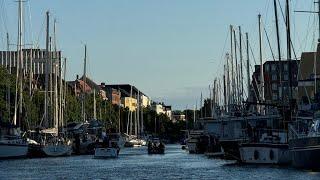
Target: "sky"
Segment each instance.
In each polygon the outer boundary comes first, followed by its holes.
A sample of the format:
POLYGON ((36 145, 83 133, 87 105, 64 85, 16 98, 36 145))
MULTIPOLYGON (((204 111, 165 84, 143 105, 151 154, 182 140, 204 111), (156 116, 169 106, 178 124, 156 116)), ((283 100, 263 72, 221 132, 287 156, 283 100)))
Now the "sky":
MULTIPOLYGON (((53 29, 53 19, 57 19, 57 45, 67 59, 68 63, 67 80, 74 80, 77 74, 83 74, 84 44, 88 45, 88 76, 97 83, 104 82, 108 84, 128 83, 135 86, 156 101, 162 101, 175 109, 192 108, 199 105, 201 92, 205 98, 209 93, 209 85, 213 83, 215 78, 221 78, 223 72, 224 58, 230 47, 229 25, 241 26, 243 33, 248 32, 254 56, 250 57, 252 68, 258 61, 258 14, 262 14, 263 24, 268 34, 272 50, 276 53, 276 41, 273 4, 273 0, 142 0, 54 0, 27 0, 24 4, 25 23, 24 34, 25 44, 38 44, 41 48, 45 48, 45 14, 49 9, 51 24, 51 36, 53 29)), ((314 14, 303 14, 293 12, 297 10, 314 10, 315 5, 312 0, 291 0, 291 15, 292 38, 296 53, 299 58, 302 51, 314 51, 317 37, 317 20, 314 14)), ((5 33, 9 31, 11 44, 17 43, 17 2, 13 0, 0 0, 0 49, 6 49, 5 33)), ((282 50, 282 56, 286 57, 285 36, 285 28, 280 8, 279 13, 282 50)), ((264 60, 272 60, 272 54, 264 35, 263 49, 264 53, 264 60)), ((284 0, 279 0, 284 11, 284 0)), ((17 47, 11 46, 12 50, 17 47)))

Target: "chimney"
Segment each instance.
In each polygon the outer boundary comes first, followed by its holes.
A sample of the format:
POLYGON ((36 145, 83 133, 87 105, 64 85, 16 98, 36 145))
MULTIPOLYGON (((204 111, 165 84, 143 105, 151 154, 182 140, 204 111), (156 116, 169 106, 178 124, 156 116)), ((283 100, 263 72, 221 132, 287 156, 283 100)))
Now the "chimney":
POLYGON ((79 75, 76 75, 76 80, 80 79, 79 78, 79 75))

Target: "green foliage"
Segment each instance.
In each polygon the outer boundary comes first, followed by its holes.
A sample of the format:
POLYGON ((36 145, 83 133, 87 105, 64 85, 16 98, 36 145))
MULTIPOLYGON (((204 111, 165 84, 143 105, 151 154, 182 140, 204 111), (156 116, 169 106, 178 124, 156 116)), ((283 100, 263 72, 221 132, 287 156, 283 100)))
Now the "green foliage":
POLYGON ((9 107, 11 112, 13 112, 13 110, 12 106, 14 101, 15 93, 15 77, 13 74, 9 74, 7 70, 5 68, 1 67, 0 68, 0 116, 1 120, 5 121, 6 122, 11 122, 12 118, 12 116, 9 116, 9 111, 8 107, 9 107), (10 87, 10 95, 11 101, 10 106, 7 105, 9 94, 8 95, 9 89, 10 87))
MULTIPOLYGON (((40 126, 43 119, 44 111, 44 97, 45 95, 42 89, 33 90, 32 95, 29 94, 29 82, 27 78, 23 81, 23 111, 22 115, 17 114, 22 123, 19 125, 25 129, 33 129, 40 126)), ((179 122, 173 123, 166 115, 162 114, 158 115, 154 110, 148 107, 143 109, 144 129, 146 133, 153 134, 176 141, 184 134, 180 131, 186 127, 185 122, 179 122)), ((120 119, 121 132, 126 132, 128 119, 129 110, 126 108, 120 107, 116 105, 112 105, 111 102, 103 100, 96 94, 96 111, 97 119, 101 121, 105 125, 105 129, 110 129, 119 130, 119 117, 120 119)), ((14 111, 14 104, 16 88, 15 73, 9 74, 5 68, 0 67, 0 120, 8 122, 12 122, 14 111), (8 90, 10 86, 10 106, 8 106, 8 90), (8 107, 10 107, 10 116, 9 111, 8 107)), ((66 103, 64 115, 64 123, 66 124, 72 122, 83 122, 81 97, 77 96, 69 89, 66 95, 66 103)), ((85 107, 87 120, 90 120, 94 118, 94 100, 93 93, 85 94, 85 107)), ((51 112, 54 111, 52 107, 48 110, 51 112)), ((48 117, 53 117, 52 113, 48 117)), ((134 115, 133 120, 134 122, 134 115)))

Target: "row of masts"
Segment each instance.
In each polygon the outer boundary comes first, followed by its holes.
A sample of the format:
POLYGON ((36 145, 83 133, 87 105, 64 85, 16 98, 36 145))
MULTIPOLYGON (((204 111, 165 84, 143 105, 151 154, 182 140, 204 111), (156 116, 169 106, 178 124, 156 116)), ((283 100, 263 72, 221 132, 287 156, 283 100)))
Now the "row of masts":
MULTIPOLYGON (((34 93, 34 80, 33 63, 41 60, 45 67, 45 88, 44 113, 41 121, 40 126, 47 128, 51 125, 57 129, 63 125, 66 91, 66 81, 64 81, 66 74, 66 60, 64 57, 64 63, 61 62, 61 57, 57 57, 56 28, 56 20, 54 23, 54 57, 52 57, 51 48, 51 38, 49 34, 49 22, 50 24, 49 12, 46 13, 46 48, 45 59, 33 59, 33 46, 30 50, 30 56, 28 60, 25 56, 24 58, 23 47, 26 45, 23 38, 24 31, 23 0, 18 0, 18 32, 17 51, 16 74, 14 106, 14 111, 12 123, 15 125, 21 125, 21 121, 28 121, 28 120, 23 113, 23 108, 25 100, 23 95, 24 85, 23 81, 28 80, 29 97, 31 101, 34 93), (49 109, 50 105, 52 108, 49 109)), ((10 55, 7 68, 10 75, 12 72, 12 68, 10 48, 9 33, 7 33, 7 53, 10 55)), ((11 117, 11 98, 10 100, 11 89, 8 81, 7 94, 7 99, 8 117, 11 117)))
MULTIPOLYGON (((209 90, 210 94, 210 101, 211 115, 214 119, 216 116, 216 109, 219 107, 225 115, 237 111, 243 112, 243 101, 252 102, 251 96, 256 96, 257 102, 255 103, 265 103, 265 93, 264 70, 263 63, 264 65, 263 44, 263 27, 261 15, 259 13, 258 17, 259 39, 259 59, 260 65, 259 79, 255 79, 255 76, 252 76, 252 82, 258 85, 257 89, 253 88, 250 76, 250 51, 249 34, 245 32, 246 56, 246 64, 243 55, 242 43, 244 42, 242 36, 241 27, 236 28, 230 24, 230 52, 226 54, 225 59, 224 72, 222 76, 222 89, 220 80, 217 78, 214 79, 213 88, 209 90), (246 68, 247 84, 246 91, 244 88, 245 84, 244 77, 244 67, 246 68), (237 35, 236 29, 238 29, 238 38, 237 35), (245 91, 247 92, 245 97, 245 91)), ((279 61, 277 69, 279 72, 279 86, 278 101, 279 105, 283 106, 287 103, 288 107, 292 108, 290 104, 293 98, 292 77, 292 69, 291 65, 292 55, 292 44, 290 28, 290 9, 289 11, 290 4, 289 0, 286 0, 285 23, 287 37, 286 38, 287 51, 288 71, 289 76, 288 79, 288 85, 289 93, 288 91, 289 102, 285 102, 283 100, 283 76, 279 28, 278 13, 278 5, 277 0, 274 0, 274 12, 277 43, 277 60, 279 61)), ((256 110, 261 114, 266 114, 266 107, 260 104, 256 110)), ((320 38, 320 1, 318 1, 318 12, 311 12, 312 13, 317 13, 319 20, 319 40, 320 38)), ((309 12, 311 11, 296 11, 299 12, 309 12)), ((315 89, 316 87, 316 81, 315 83, 315 89)))
POLYGON ((50 26, 50 20, 49 11, 47 11, 46 16, 46 49, 45 72, 45 92, 44 113, 44 117, 43 126, 47 128, 50 126, 51 119, 53 122, 53 127, 58 130, 59 128, 64 126, 64 115, 66 96, 66 81, 64 80, 66 75, 66 58, 64 58, 64 62, 61 62, 61 57, 57 57, 56 28, 56 20, 54 20, 54 28, 53 26, 54 33, 54 57, 52 57, 51 49, 51 45, 50 30, 49 32, 50 26), (50 113, 49 106, 53 107, 53 112, 50 113))
MULTIPOLYGON (((137 107, 135 111, 132 111, 129 109, 127 121, 126 133, 129 135, 133 135, 138 136, 143 134, 143 128, 144 130, 143 123, 143 108, 141 108, 141 98, 139 89, 138 91, 135 98, 137 99, 137 107)), ((131 86, 130 89, 130 102, 132 101, 133 95, 133 86, 131 86)), ((119 128, 120 126, 120 117, 119 119, 119 128)), ((120 129, 119 130, 120 132, 120 129)))

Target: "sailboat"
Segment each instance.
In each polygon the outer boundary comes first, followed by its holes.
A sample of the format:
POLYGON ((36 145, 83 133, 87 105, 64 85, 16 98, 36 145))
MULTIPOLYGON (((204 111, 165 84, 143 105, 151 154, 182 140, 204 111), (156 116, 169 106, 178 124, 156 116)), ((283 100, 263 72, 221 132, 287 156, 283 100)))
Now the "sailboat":
POLYGON ((71 142, 65 135, 62 127, 60 127, 62 123, 59 123, 59 118, 58 114, 59 110, 58 102, 58 85, 57 81, 58 75, 58 71, 61 79, 61 62, 56 60, 52 64, 49 52, 49 12, 46 13, 47 19, 47 31, 46 50, 47 48, 46 54, 46 58, 45 85, 45 115, 44 113, 45 126, 49 123, 48 114, 48 100, 49 72, 50 76, 54 76, 54 102, 55 106, 54 111, 54 116, 53 121, 54 127, 52 128, 41 130, 41 134, 42 138, 40 143, 41 149, 46 156, 56 157, 59 156, 67 156, 71 155, 72 151, 72 147, 71 142))
MULTIPOLYGON (((23 19, 22 12, 22 2, 23 1, 19 0, 19 7, 18 40, 18 47, 17 51, 18 57, 16 67, 17 70, 16 75, 16 83, 15 106, 15 112, 14 116, 13 125, 9 124, 3 124, 5 123, 0 124, 0 157, 1 159, 6 158, 15 158, 24 157, 27 155, 28 151, 28 144, 25 138, 23 138, 20 129, 17 125, 17 119, 18 103, 17 105, 18 97, 18 86, 22 86, 22 67, 19 67, 23 64, 22 59, 23 61, 22 44, 22 17, 23 19)), ((19 92, 20 97, 19 102, 20 102, 19 109, 21 113, 22 111, 22 100, 21 102, 22 94, 22 88, 20 88, 20 94, 19 92)), ((10 67, 10 73, 11 71, 11 65, 10 67)), ((21 114, 20 112, 20 116, 21 118, 21 114)))

